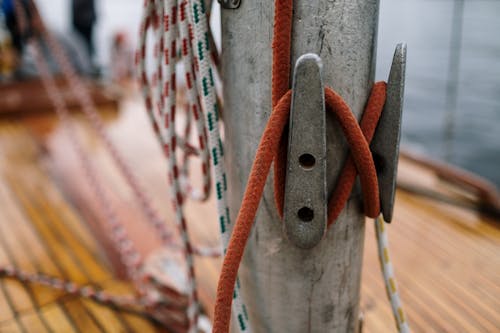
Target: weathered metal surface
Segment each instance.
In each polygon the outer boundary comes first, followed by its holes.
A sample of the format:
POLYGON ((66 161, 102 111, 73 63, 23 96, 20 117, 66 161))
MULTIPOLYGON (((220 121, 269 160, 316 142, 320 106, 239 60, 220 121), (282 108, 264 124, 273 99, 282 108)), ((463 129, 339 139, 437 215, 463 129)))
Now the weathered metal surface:
POLYGON ((326 137, 324 89, 321 76, 322 68, 321 60, 316 54, 305 54, 298 59, 294 71, 292 87, 293 91, 290 114, 288 155, 285 192, 284 215, 284 226, 285 232, 290 242, 301 248, 312 248, 322 239, 326 231, 327 215, 326 166, 326 137))
MULTIPOLYGON (((271 177, 269 177, 253 231, 248 242, 239 272, 243 295, 248 307, 250 320, 256 332, 355 332, 357 328, 361 269, 364 235, 364 217, 361 210, 360 191, 356 188, 336 224, 329 228, 323 240, 311 250, 299 249, 282 235, 283 222, 279 219, 274 203, 271 177)), ((272 1, 253 0, 242 2, 239 10, 222 10, 222 70, 224 79, 226 154, 231 215, 234 220, 239 209, 249 173, 262 132, 271 111, 271 47, 274 5, 272 1)), ((293 27, 292 64, 304 53, 316 53, 322 58, 324 84, 334 88, 349 104, 359 120, 373 82, 375 41, 378 16, 378 1, 368 0, 354 2, 349 0, 327 1, 295 1, 293 27)), ((339 126, 335 122, 332 115, 327 114, 327 188, 330 193, 346 157, 347 147, 339 126)))
POLYGON ((380 118, 376 131, 371 144, 371 149, 376 163, 380 195, 381 211, 386 222, 391 222, 393 214, 394 200, 396 184, 397 169, 399 153, 399 146, 401 134, 401 123, 404 98, 404 91, 406 60, 406 44, 398 44, 395 51, 387 84, 387 95, 383 111, 380 118))

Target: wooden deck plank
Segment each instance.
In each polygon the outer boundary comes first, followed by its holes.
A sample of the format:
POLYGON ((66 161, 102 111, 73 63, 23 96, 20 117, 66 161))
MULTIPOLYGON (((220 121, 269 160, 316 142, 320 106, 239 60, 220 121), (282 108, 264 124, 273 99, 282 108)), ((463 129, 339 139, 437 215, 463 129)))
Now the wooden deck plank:
POLYGON ((4 322, 13 318, 14 314, 12 309, 7 299, 3 289, 3 282, 0 282, 0 325, 3 321, 4 322))
POLYGON ((79 268, 68 251, 70 249, 60 242, 60 238, 55 235, 48 224, 46 219, 32 202, 30 197, 26 195, 25 191, 19 186, 15 180, 10 180, 9 184, 14 191, 25 211, 33 223, 33 226, 43 242, 47 252, 53 262, 57 266, 61 276, 79 283, 87 282, 79 268))
MULTIPOLYGON (((13 280, 4 280, 2 285, 9 304, 12 308, 14 313, 22 312, 28 310, 32 308, 34 304, 32 297, 31 292, 29 288, 23 284, 17 281, 13 280)), ((4 244, 0 244, 0 250, 4 255, 2 259, 2 263, 13 266, 15 266, 10 255, 11 255, 7 250, 4 244)))
MULTIPOLYGON (((137 314, 129 313, 127 312, 123 312, 118 314, 123 325, 131 329, 132 332, 146 332, 144 333, 154 332, 156 333, 162 331, 158 327, 154 325, 148 320, 144 317, 137 314)), ((124 294, 130 292, 130 287, 127 283, 114 280, 108 280, 101 284, 104 289, 109 291, 115 294, 124 294)))
MULTIPOLYGON (((43 154, 40 154, 40 142, 23 126, 8 121, 5 127, 0 126, 0 169, 2 173, 0 184, 0 206, 7 208, 0 211, 0 264, 10 264, 31 272, 42 272, 83 283, 94 281, 100 283, 109 281, 113 278, 108 266, 104 266, 102 253, 72 203, 61 193, 57 182, 46 168, 43 154), (9 170, 10 163, 17 167, 9 170)), ((47 332, 127 332, 138 331, 127 321, 132 320, 141 331, 155 332, 157 328, 147 320, 128 319, 136 317, 127 313, 127 319, 118 311, 98 305, 91 301, 74 299, 59 301, 62 293, 43 286, 29 286, 10 279, 1 279, 0 306, 5 309, 0 316, 0 331, 47 332)), ((128 285, 125 290, 131 291, 128 285)))
MULTIPOLYGON (((22 267, 25 269, 40 272, 44 272, 48 274, 57 274, 57 267, 52 263, 44 250, 40 240, 35 233, 31 224, 25 218, 17 207, 17 203, 12 200, 7 200, 7 197, 2 196, 1 200, 4 200, 9 203, 1 216, 2 218, 2 222, 0 222, 0 228, 1 232, 14 237, 8 237, 16 240, 16 245, 24 250, 20 251, 30 259, 22 267)), ((43 299, 45 299, 43 290, 36 295, 40 297, 40 302, 44 303, 48 301, 43 299)), ((0 193, 4 193, 4 186, 0 185, 0 193)))
MULTIPOLYGON (((37 197, 42 211, 50 222, 52 228, 64 242, 67 248, 70 248, 75 261, 80 267, 89 281, 96 282, 111 278, 111 274, 100 265, 97 263, 95 255, 93 256, 77 234, 67 227, 67 223, 61 219, 61 214, 57 211, 52 209, 52 202, 47 201, 47 195, 37 197)), ((33 199, 34 202, 37 199, 33 199)))
MULTIPOLYGON (((480 295, 476 295, 465 286, 454 279, 460 278, 462 283, 467 281, 464 277, 473 278, 473 284, 480 283, 477 278, 484 274, 479 274, 473 270, 467 270, 471 263, 486 267, 491 267, 491 260, 494 250, 490 252, 480 245, 489 243, 489 239, 476 239, 471 245, 482 251, 476 253, 468 251, 464 252, 463 242, 472 235, 465 233, 455 236, 460 240, 454 239, 449 242, 449 236, 457 232, 450 227, 461 221, 442 220, 434 218, 432 222, 427 218, 421 216, 420 210, 426 206, 419 202, 420 206, 408 207, 408 213, 402 213, 401 209, 397 210, 394 223, 389 227, 391 239, 391 243, 396 243, 396 251, 392 251, 396 269, 396 273, 399 278, 403 297, 406 291, 420 290, 417 299, 425 299, 426 293, 431 292, 436 295, 428 298, 427 306, 435 311, 439 309, 440 304, 444 306, 441 316, 453 315, 455 321, 461 324, 454 330, 479 331, 494 331, 500 324, 498 314, 492 314, 494 310, 484 303, 480 295), (402 257, 407 260, 399 263, 398 257, 402 257), (456 295, 460 295, 460 299, 456 295)), ((373 232, 368 231, 367 243, 372 242, 373 232)), ((407 308, 411 308, 414 304, 405 302, 407 308)), ((490 275, 487 280, 494 280, 494 276, 490 275)), ((489 235, 484 238, 492 237, 489 235)))
POLYGON ((154 326, 150 322, 143 318, 135 315, 125 314, 123 316, 128 325, 132 328, 134 332, 143 333, 157 333, 162 331, 158 328, 154 326))
MULTIPOLYGON (((436 279, 436 277, 441 277, 439 283, 434 283, 438 290, 441 286, 447 286, 442 290, 447 293, 451 292, 451 296, 455 295, 461 295, 461 301, 469 305, 474 308, 481 309, 481 312, 485 314, 485 320, 488 321, 496 317, 494 312, 492 310, 484 301, 482 295, 478 294, 473 290, 463 285, 456 282, 454 278, 457 274, 461 274, 464 278, 463 266, 469 266, 469 262, 462 265, 452 265, 448 266, 445 261, 445 268, 442 267, 442 263, 430 265, 424 269, 414 274, 415 277, 421 279, 427 279, 429 284, 433 283, 432 279, 436 279), (449 268, 450 266, 454 268, 451 271, 449 268)), ((400 249, 403 255, 409 256, 413 253, 422 250, 411 243, 407 243, 408 245, 400 249)), ((425 267, 427 261, 426 256, 419 256, 416 260, 412 261, 412 265, 417 265, 421 267, 425 267)), ((482 275, 476 274, 472 276, 468 275, 469 281, 468 285, 477 285, 482 283, 475 279, 482 275)), ((500 326, 500 321, 495 324, 500 326)))
MULTIPOLYGON (((15 252, 21 254, 28 254, 30 258, 22 265, 14 265, 30 272, 43 272, 50 275, 59 276, 57 268, 49 258, 40 243, 40 239, 34 233, 32 225, 27 222, 16 210, 17 214, 11 215, 6 219, 2 219, 2 221, 8 221, 10 229, 6 230, 2 229, 1 232, 16 237, 11 237, 22 250, 15 252)), ((36 299, 36 304, 35 308, 41 307, 45 308, 45 304, 52 302, 51 306, 55 308, 59 308, 59 312, 64 314, 67 310, 62 307, 56 300, 63 293, 43 286, 33 285, 28 286, 24 285, 24 289, 28 292, 32 292, 36 299)), ((57 321, 53 322, 47 318, 48 325, 60 327, 59 322, 63 323, 59 317, 57 321)), ((16 206, 12 201, 11 204, 6 207, 10 209, 16 206)), ((8 263, 8 260, 0 259, 0 264, 8 263)), ((8 317, 12 318, 14 315, 10 312, 8 317)), ((1 313, 5 314, 9 312, 2 311, 1 313)), ((6 225, 0 222, 0 226, 6 225)), ((66 329, 62 331, 71 332, 66 329)), ((5 253, 1 251, 0 255, 5 253)), ((0 191, 1 194, 5 191, 0 191)))
POLYGON ((1 297, 4 298, 5 302, 8 306, 10 311, 9 312, 10 315, 6 321, 12 321, 16 322, 16 325, 11 325, 13 326, 17 326, 19 330, 24 331, 22 332, 26 331, 26 329, 19 320, 19 311, 17 308, 12 295, 8 288, 9 284, 14 282, 16 281, 6 281, 2 280, 1 282, 0 280, 1 297))
POLYGON ((20 318, 23 324, 23 326, 29 328, 30 331, 35 332, 46 333, 51 332, 51 331, 50 327, 48 327, 46 322, 41 318, 44 318, 40 316, 39 312, 29 312, 21 315, 20 318))
POLYGON ((89 311, 94 317, 97 322, 99 322, 105 332, 126 332, 128 327, 110 308, 105 306, 99 305, 92 301, 86 300, 82 300, 83 304, 89 311))
MULTIPOLYGON (((363 300, 365 295, 371 297, 371 303, 362 302, 362 310, 374 308, 380 309, 378 313, 367 311, 365 313, 365 319, 369 322, 370 320, 381 321, 385 323, 382 327, 387 330, 390 323, 394 321, 389 302, 383 302, 387 297, 384 285, 379 271, 367 269, 363 271, 363 279, 367 279, 371 282, 363 284, 361 299, 363 300)), ((400 295, 404 305, 409 303, 413 306, 405 306, 410 325, 413 330, 418 332, 431 331, 441 332, 446 331, 446 325, 443 325, 441 317, 429 308, 425 302, 421 301, 419 297, 415 297, 415 293, 408 292, 403 288, 400 295)), ((375 332, 385 331, 381 328, 375 332)), ((395 326, 390 330, 395 332, 395 326)))
POLYGON ((75 333, 77 332, 74 327, 73 324, 68 317, 65 312, 62 308, 58 303, 53 303, 47 305, 40 309, 40 312, 47 321, 49 323, 51 331, 56 332, 60 332, 75 333))
MULTIPOLYGON (((22 293, 18 288, 10 288, 6 285, 13 301, 12 303, 17 307, 17 312, 24 312, 40 305, 38 293, 40 290, 37 288, 33 288, 23 283, 19 283, 16 281, 10 281, 12 285, 18 286, 22 289, 22 293)), ((8 264, 16 268, 20 267, 19 262, 17 258, 22 251, 18 251, 19 247, 14 237, 3 237, 3 233, 0 237, 1 249, 10 256, 8 264)), ((27 327, 41 327, 40 329, 36 329, 36 331, 50 331, 46 321, 39 313, 35 312, 29 316, 22 316, 23 323, 30 323, 24 325, 27 327)))
POLYGON ((23 329, 21 328, 17 322, 18 321, 13 320, 9 320, 9 321, 0 323, 0 331, 3 333, 24 333, 23 329))
MULTIPOLYGON (((419 289, 420 285, 409 285, 408 282, 403 280, 398 268, 402 266, 395 265, 395 272, 398 283, 398 289, 410 322, 412 327, 421 328, 416 331, 425 331, 430 328, 438 331, 442 331, 448 326, 442 321, 443 315, 441 309, 434 306, 429 306, 432 302, 432 295, 422 294, 419 289)), ((387 300, 385 289, 379 267, 372 265, 366 265, 363 274, 363 284, 364 290, 372 290, 372 292, 376 292, 379 305, 390 311, 390 305, 387 300)), ((365 258, 370 263, 378 259, 373 257, 375 253, 368 259, 366 256, 370 251, 365 251, 365 258)), ((371 242, 369 238, 367 242, 371 242)), ((455 330, 459 327, 454 327, 455 330)), ((374 243, 372 246, 375 247, 374 243)))
POLYGON ((75 299, 68 301, 64 302, 65 307, 68 309, 68 313, 75 325, 82 332, 106 332, 101 323, 97 319, 93 313, 89 311, 87 307, 83 304, 81 300, 75 299))

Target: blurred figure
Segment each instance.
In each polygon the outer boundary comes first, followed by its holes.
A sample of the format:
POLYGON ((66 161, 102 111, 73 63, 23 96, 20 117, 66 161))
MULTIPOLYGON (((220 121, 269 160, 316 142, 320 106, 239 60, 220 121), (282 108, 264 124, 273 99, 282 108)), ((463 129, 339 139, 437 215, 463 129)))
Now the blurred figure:
MULTIPOLYGON (((0 80, 5 82, 13 80, 37 77, 38 73, 35 64, 33 50, 29 45, 28 40, 33 37, 39 42, 43 53, 46 58, 48 66, 51 72, 55 73, 59 73, 59 68, 52 57, 49 48, 41 34, 44 29, 43 25, 38 16, 34 14, 36 10, 32 0, 0 0, 0 80), (14 1, 19 1, 20 9, 26 17, 25 26, 21 27, 16 10, 14 1)), ((65 34, 52 33, 63 46, 77 73, 89 76, 97 76, 98 72, 91 62, 91 58, 88 54, 88 46, 84 38, 72 38, 65 34)))
POLYGON ((125 32, 117 32, 113 37, 112 47, 111 51, 110 68, 110 76, 112 81, 116 83, 125 83, 131 79, 133 75, 134 64, 133 57, 133 50, 130 44, 128 36, 125 32))
POLYGON ((15 10, 14 4, 14 0, 1 0, 1 6, 0 10, 4 17, 5 25, 9 31, 10 37, 11 42, 16 51, 20 54, 22 54, 25 42, 33 33, 34 28, 31 24, 32 18, 30 8, 30 4, 29 0, 20 0, 21 7, 25 14, 27 18, 27 25, 28 26, 24 27, 25 31, 21 31, 15 10))
POLYGON ((83 39, 90 59, 93 60, 95 49, 93 39, 93 29, 97 18, 96 13, 94 0, 72 0, 72 23, 74 28, 83 39))
MULTIPOLYGON (((18 22, 14 4, 14 0, 0 0, 0 81, 8 81, 14 77, 18 68, 23 51, 25 42, 32 33, 34 28, 29 24, 25 27, 25 31, 21 31, 18 22)), ((20 0, 20 5, 29 20, 31 18, 28 0, 20 0)))

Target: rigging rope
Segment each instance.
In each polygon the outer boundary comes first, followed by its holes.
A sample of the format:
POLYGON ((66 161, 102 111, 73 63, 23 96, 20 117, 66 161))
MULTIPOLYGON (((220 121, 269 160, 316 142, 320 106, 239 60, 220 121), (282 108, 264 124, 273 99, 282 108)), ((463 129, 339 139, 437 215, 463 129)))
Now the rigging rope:
MULTIPOLYGON (((185 221, 182 206, 182 194, 178 181, 178 168, 175 153, 176 138, 175 129, 176 96, 175 71, 177 52, 176 42, 180 41, 181 54, 184 67, 187 90, 188 110, 196 120, 199 142, 199 154, 203 156, 203 173, 209 177, 211 164, 205 162, 210 158, 214 171, 214 181, 216 189, 217 210, 223 251, 227 248, 232 228, 227 201, 227 182, 224 166, 222 141, 219 131, 219 120, 220 114, 215 87, 214 68, 212 63, 209 26, 207 20, 208 8, 203 1, 145 0, 139 48, 137 60, 146 107, 158 140, 165 149, 165 154, 169 162, 169 176, 174 204, 178 221, 185 221), (146 52, 147 32, 151 28, 155 36, 154 47, 155 69, 150 80, 147 73, 146 52)), ((238 284, 234 290, 234 311, 240 331, 251 332, 245 307, 241 299, 238 284)), ((190 313, 191 323, 196 323, 196 292, 192 287, 191 302, 194 311, 190 313)), ((189 276, 191 286, 195 286, 194 269, 189 276)), ((210 178, 205 178, 206 187, 210 182, 210 178)))
MULTIPOLYGON (((76 74, 64 51, 57 40, 46 29, 34 3, 29 2, 29 9, 32 14, 30 23, 19 0, 15 2, 16 14, 18 18, 20 31, 26 32, 29 23, 35 26, 34 19, 38 28, 35 36, 29 36, 28 42, 35 54, 35 63, 47 93, 55 108, 57 114, 60 118, 72 145, 76 152, 91 187, 105 213, 114 244, 117 249, 130 277, 139 291, 139 295, 116 296, 89 286, 78 286, 73 283, 41 274, 28 273, 10 266, 0 267, 0 276, 14 278, 25 282, 41 284, 92 299, 108 305, 134 307, 141 306, 147 309, 153 317, 161 321, 162 313, 165 309, 162 305, 161 286, 154 278, 138 271, 142 268, 142 260, 133 243, 128 237, 125 229, 119 220, 102 187, 90 160, 85 154, 82 146, 71 128, 71 122, 65 99, 56 84, 47 64, 47 59, 43 58, 42 39, 47 45, 50 53, 55 59, 72 92, 77 99, 84 113, 87 117, 133 192, 144 214, 157 231, 163 244, 170 248, 179 250, 179 246, 173 242, 173 235, 151 205, 149 200, 133 174, 104 130, 104 126, 90 96, 88 89, 76 74), (151 288, 156 291, 151 293, 151 288)), ((190 255, 219 256, 220 250, 192 247, 186 238, 185 225, 181 228, 181 234, 190 255)), ((203 184, 203 194, 198 198, 203 200, 208 197, 210 178, 203 184)), ((192 320, 196 321, 197 309, 188 308, 188 313, 194 313, 192 320)), ((208 154, 199 153, 206 162, 208 154)), ((195 323, 189 322, 189 327, 195 327, 195 323)), ((190 192, 194 197, 195 190, 190 192)), ((192 151, 185 154, 192 155, 192 151)), ((192 303, 196 306, 196 300, 192 303)), ((189 148, 186 142, 185 147, 189 148)))
MULTIPOLYGON (((170 186, 172 204, 175 214, 175 219, 181 233, 184 249, 184 254, 188 268, 189 304, 188 308, 189 332, 195 331, 198 314, 198 304, 196 290, 196 282, 192 252, 184 214, 184 195, 181 190, 179 179, 179 170, 177 165, 176 148, 175 118, 176 108, 176 82, 175 71, 177 52, 176 42, 177 38, 177 5, 172 1, 146 1, 145 4, 143 20, 141 26, 141 40, 140 44, 141 56, 138 61, 142 80, 143 93, 146 101, 146 107, 157 136, 164 149, 168 164, 168 178, 170 186), (150 26, 153 27, 155 36, 154 55, 156 59, 156 70, 153 75, 151 88, 146 71, 146 45, 147 31, 150 26)), ((199 135, 203 139, 203 131, 199 135)))
MULTIPOLYGON (((291 91, 289 87, 291 36, 293 0, 275 0, 273 44, 272 88, 272 112, 262 135, 251 170, 234 230, 225 256, 217 290, 217 296, 214 313, 213 333, 225 333, 229 331, 232 292, 241 260, 255 217, 271 165, 274 159, 275 182, 275 200, 278 211, 282 217, 283 210, 286 163, 287 140, 286 127, 289 118, 291 91)), ((343 208, 350 194, 357 174, 359 174, 364 197, 365 215, 375 218, 380 215, 380 210, 378 182, 374 162, 368 145, 372 138, 385 101, 386 84, 382 81, 374 84, 359 126, 348 106, 340 96, 330 88, 325 88, 325 103, 328 110, 333 111, 341 127, 350 147, 350 155, 344 166, 329 202, 328 213, 328 226, 334 222, 343 208)), ((408 326, 399 324, 405 323, 397 292, 393 283, 391 303, 399 302, 394 313, 400 332, 408 332, 408 326)), ((383 241, 387 241, 382 229, 376 229, 380 245, 387 249, 383 241)), ((383 266, 384 274, 387 270, 388 266, 383 266)))
MULTIPOLYGON (((223 248, 223 254, 227 251, 232 231, 234 227, 231 221, 229 210, 227 195, 227 180, 224 163, 224 153, 222 140, 219 131, 219 123, 220 112, 217 102, 214 78, 214 72, 213 67, 210 61, 210 30, 207 18, 207 8, 204 0, 189 0, 194 36, 194 41, 193 45, 196 45, 195 60, 195 64, 198 64, 199 72, 198 80, 202 93, 202 103, 205 113, 205 120, 208 127, 209 149, 212 154, 212 162, 214 169, 216 189, 217 210, 220 226, 221 240, 223 248)), ((232 288, 233 306, 234 317, 237 319, 235 327, 239 331, 251 332, 250 322, 249 322, 246 308, 241 295, 241 285, 236 274, 235 278, 237 282, 232 288)), ((231 309, 229 309, 229 316, 231 316, 231 309)))
POLYGON ((388 298, 390 302, 397 328, 400 333, 409 333, 410 331, 409 325, 402 307, 402 303, 399 294, 397 290, 397 286, 391 261, 390 262, 388 238, 385 223, 379 215, 375 220, 375 230, 377 241, 378 254, 388 298))

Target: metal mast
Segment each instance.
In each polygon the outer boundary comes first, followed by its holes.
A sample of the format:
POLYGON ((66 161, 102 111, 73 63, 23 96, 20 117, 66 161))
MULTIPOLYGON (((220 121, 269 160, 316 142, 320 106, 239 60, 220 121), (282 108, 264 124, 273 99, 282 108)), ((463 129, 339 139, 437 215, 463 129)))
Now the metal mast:
MULTIPOLYGON (((361 195, 357 187, 336 223, 328 229, 326 235, 317 246, 307 250, 299 248, 290 242, 283 232, 283 223, 278 216, 274 203, 272 181, 270 176, 266 188, 239 272, 244 299, 247 304, 250 320, 255 332, 356 332, 358 323, 361 267, 362 263, 365 223, 361 207, 361 195)), ((239 209, 249 173, 262 132, 271 111, 271 73, 274 0, 242 0, 238 9, 222 9, 222 69, 224 81, 224 113, 226 152, 231 215, 234 219, 239 209)), ((296 0, 294 6, 291 59, 292 67, 301 55, 312 52, 320 56, 323 64, 323 82, 337 91, 345 99, 359 120, 373 83, 379 0, 296 0)), ((346 155, 347 147, 340 129, 331 115, 326 114, 327 190, 331 192, 346 155)))

